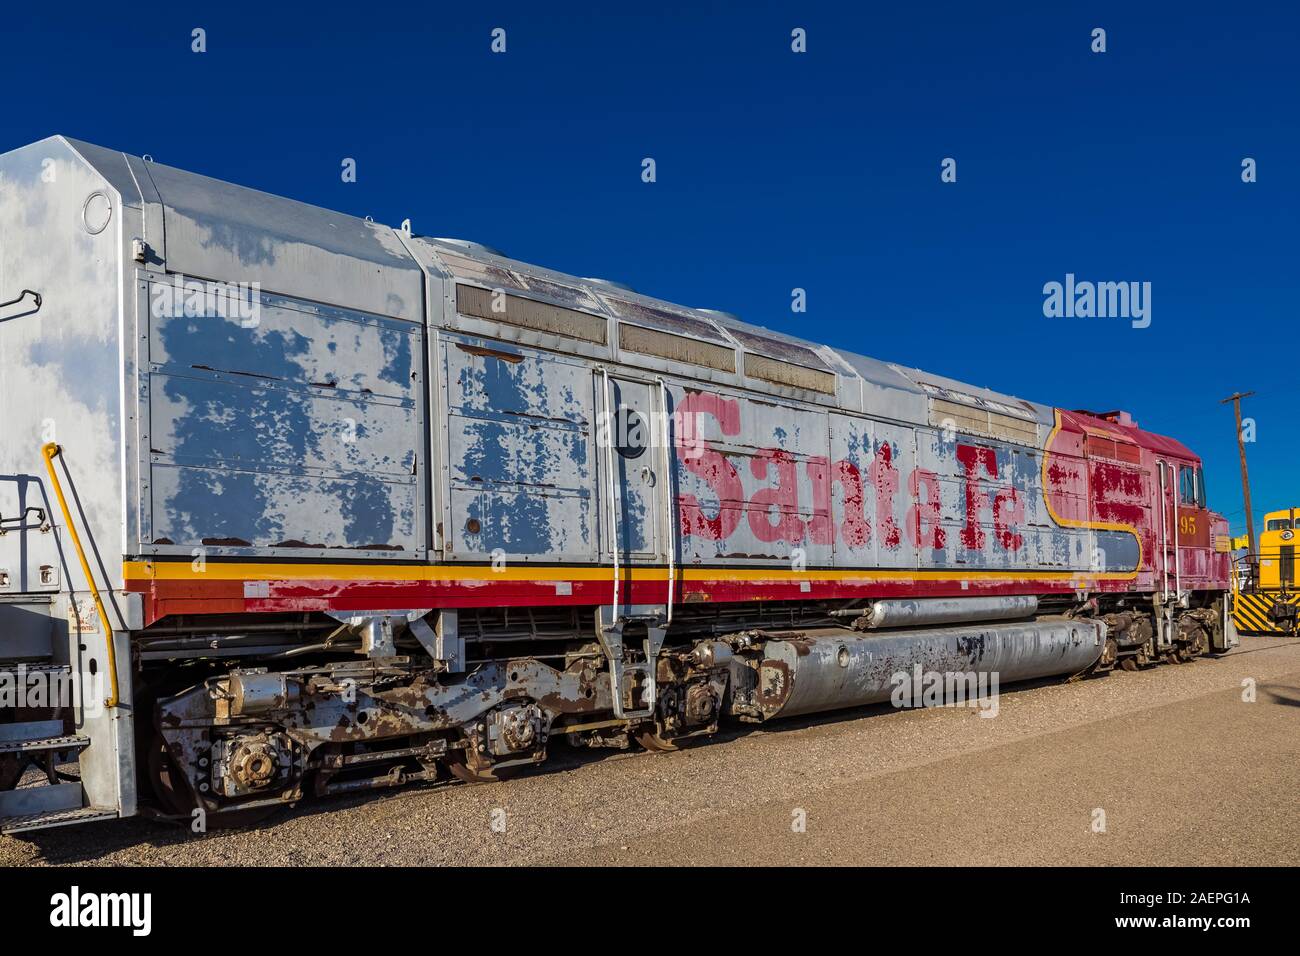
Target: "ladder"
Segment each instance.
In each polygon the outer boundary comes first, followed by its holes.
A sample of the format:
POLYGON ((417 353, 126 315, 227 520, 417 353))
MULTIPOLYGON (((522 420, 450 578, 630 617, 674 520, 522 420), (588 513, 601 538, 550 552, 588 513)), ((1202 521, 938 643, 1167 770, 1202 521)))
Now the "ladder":
MULTIPOLYGON (((29 591, 0 596, 0 693, 8 697, 0 714, 0 834, 12 834, 118 816, 118 807, 89 806, 81 777, 64 769, 92 746, 92 736, 72 727, 63 715, 70 712, 85 722, 86 690, 69 665, 55 660, 55 594, 29 591)), ((63 450, 49 443, 41 449, 47 472, 63 513, 64 525, 74 546, 94 600, 107 649, 110 695, 101 703, 112 709, 119 704, 113 633, 53 463, 63 450)), ((53 533, 52 528, 26 524, 23 513, 18 526, 6 531, 53 533)), ((75 603, 71 580, 65 575, 67 600, 75 603)))

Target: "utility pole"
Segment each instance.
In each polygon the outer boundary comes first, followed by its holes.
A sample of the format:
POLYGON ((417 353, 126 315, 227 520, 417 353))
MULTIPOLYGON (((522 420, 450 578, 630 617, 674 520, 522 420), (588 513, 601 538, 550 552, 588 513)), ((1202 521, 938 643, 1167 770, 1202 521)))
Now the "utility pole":
POLYGON ((1221 404, 1232 402, 1234 406, 1236 422, 1237 441, 1239 449, 1240 464, 1247 526, 1249 555, 1248 560, 1251 570, 1252 583, 1258 581, 1257 552, 1246 455, 1242 430, 1241 399, 1254 395, 1253 391, 1242 393, 1238 392, 1223 400, 1221 404))

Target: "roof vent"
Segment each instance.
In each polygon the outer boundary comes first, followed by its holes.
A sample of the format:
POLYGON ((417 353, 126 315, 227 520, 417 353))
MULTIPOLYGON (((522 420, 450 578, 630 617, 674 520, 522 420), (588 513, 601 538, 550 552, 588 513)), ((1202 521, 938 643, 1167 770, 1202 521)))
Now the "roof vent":
POLYGON ((1104 412, 1095 412, 1084 410, 1077 410, 1078 413, 1087 415, 1122 426, 1138 427, 1131 414, 1125 411, 1119 410, 1104 412))

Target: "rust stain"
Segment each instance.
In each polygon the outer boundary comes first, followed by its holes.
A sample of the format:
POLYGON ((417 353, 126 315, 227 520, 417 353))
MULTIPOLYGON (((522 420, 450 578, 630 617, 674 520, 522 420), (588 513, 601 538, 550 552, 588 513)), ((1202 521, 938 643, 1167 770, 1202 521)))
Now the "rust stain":
POLYGON ((465 344, 456 343, 457 348, 467 353, 478 356, 495 358, 513 364, 517 364, 523 362, 523 356, 516 354, 484 347, 465 344))
POLYGON ((784 661, 766 660, 760 669, 758 687, 758 696, 761 703, 766 706, 778 706, 784 703, 791 689, 791 681, 789 667, 784 661))

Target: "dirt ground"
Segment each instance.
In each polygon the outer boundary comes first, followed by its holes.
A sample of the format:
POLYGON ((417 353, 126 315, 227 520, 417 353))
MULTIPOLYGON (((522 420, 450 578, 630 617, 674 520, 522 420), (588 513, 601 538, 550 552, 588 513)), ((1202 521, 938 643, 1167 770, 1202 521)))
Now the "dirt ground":
POLYGON ((571 751, 558 745, 544 768, 498 784, 472 787, 458 784, 321 801, 286 810, 254 829, 197 835, 176 826, 134 818, 0 839, 0 865, 190 865, 727 864, 1045 864, 1300 865, 1300 640, 1244 638, 1242 646, 1223 658, 1072 683, 1048 682, 1002 689, 998 716, 984 719, 973 708, 901 711, 880 707, 729 730, 710 741, 670 754, 571 751))

